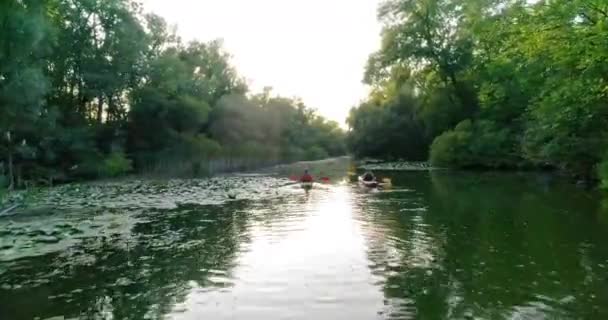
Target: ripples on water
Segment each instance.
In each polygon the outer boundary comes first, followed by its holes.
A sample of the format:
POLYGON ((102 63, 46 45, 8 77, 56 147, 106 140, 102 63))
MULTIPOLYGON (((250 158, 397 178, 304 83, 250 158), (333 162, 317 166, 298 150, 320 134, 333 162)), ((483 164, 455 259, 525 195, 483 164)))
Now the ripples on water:
POLYGON ((512 319, 550 319, 565 318, 604 319, 608 317, 608 284, 607 219, 595 196, 562 186, 542 188, 526 179, 497 176, 435 174, 421 173, 393 174, 394 188, 374 193, 332 176, 333 184, 320 185, 308 193, 278 176, 239 176, 202 180, 141 181, 63 186, 40 196, 34 207, 15 216, 0 219, 0 319, 435 319, 453 318, 512 319), (227 190, 237 190, 237 200, 227 200, 227 190))

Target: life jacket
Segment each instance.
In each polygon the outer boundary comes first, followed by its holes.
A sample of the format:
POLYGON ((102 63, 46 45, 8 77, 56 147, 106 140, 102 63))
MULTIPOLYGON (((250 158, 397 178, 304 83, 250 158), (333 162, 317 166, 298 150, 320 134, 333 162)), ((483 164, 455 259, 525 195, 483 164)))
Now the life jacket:
POLYGON ((301 182, 313 182, 313 178, 312 176, 308 174, 304 174, 301 178, 301 182))

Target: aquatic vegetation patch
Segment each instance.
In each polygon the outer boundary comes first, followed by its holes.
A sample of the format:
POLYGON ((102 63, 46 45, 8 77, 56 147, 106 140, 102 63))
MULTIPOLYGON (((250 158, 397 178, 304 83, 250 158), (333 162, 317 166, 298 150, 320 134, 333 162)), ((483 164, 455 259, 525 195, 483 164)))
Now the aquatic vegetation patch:
MULTIPOLYGON (((156 215, 162 215, 164 219, 173 214, 189 214, 192 210, 196 211, 202 206, 219 206, 236 201, 257 201, 266 199, 279 198, 301 191, 284 178, 258 175, 236 175, 202 179, 134 180, 114 181, 66 185, 39 191, 29 196, 28 201, 8 216, 0 217, 0 261, 8 261, 62 251, 81 243, 86 239, 98 239, 127 238, 131 237, 131 230, 136 226, 154 220, 156 215), (228 197, 229 191, 237 196, 235 200, 228 197)), ((150 245, 152 249, 157 246, 164 246, 171 242, 171 232, 163 233, 163 238, 151 240, 150 245)))
POLYGON ((427 171, 440 169, 430 165, 429 163, 425 162, 413 162, 401 161, 399 162, 382 162, 364 163, 356 167, 361 170, 368 170, 391 171, 427 171))

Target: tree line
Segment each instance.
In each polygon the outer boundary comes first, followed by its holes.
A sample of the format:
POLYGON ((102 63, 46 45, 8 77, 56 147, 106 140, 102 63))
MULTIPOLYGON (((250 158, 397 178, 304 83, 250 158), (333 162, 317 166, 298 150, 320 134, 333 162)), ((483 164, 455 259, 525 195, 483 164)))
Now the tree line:
POLYGON ((429 159, 436 166, 464 168, 548 168, 561 170, 580 179, 590 180, 601 179, 608 187, 608 98, 608 4, 602 0, 538 1, 502 0, 385 0, 379 8, 379 19, 383 25, 381 49, 370 56, 364 81, 372 87, 369 97, 349 113, 349 147, 359 156, 375 156, 424 160, 429 159))
POLYGON ((117 176, 133 171, 140 172, 159 167, 168 169, 178 163, 190 174, 202 173, 201 163, 206 159, 221 158, 245 158, 269 161, 316 159, 344 154, 344 133, 335 122, 324 119, 298 99, 273 96, 269 88, 258 94, 249 93, 247 84, 230 63, 230 55, 223 49, 221 41, 184 43, 160 16, 144 13, 141 3, 129 0, 4 0, 0 5, 0 185, 14 187, 34 184, 117 176))

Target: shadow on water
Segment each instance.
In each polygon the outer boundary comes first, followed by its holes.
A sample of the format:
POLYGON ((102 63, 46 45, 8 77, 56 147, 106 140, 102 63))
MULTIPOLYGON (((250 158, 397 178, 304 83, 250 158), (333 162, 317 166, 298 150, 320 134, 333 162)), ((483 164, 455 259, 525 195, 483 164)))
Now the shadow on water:
POLYGON ((407 192, 390 192, 378 194, 375 199, 361 198, 356 205, 366 233, 371 270, 377 276, 385 294, 389 318, 400 319, 416 318, 433 319, 458 318, 517 319, 523 318, 538 319, 570 318, 605 319, 608 315, 608 250, 604 245, 608 240, 608 226, 605 219, 606 213, 596 194, 584 192, 568 184, 549 180, 542 175, 526 174, 480 174, 445 172, 392 174, 394 187, 407 192))

